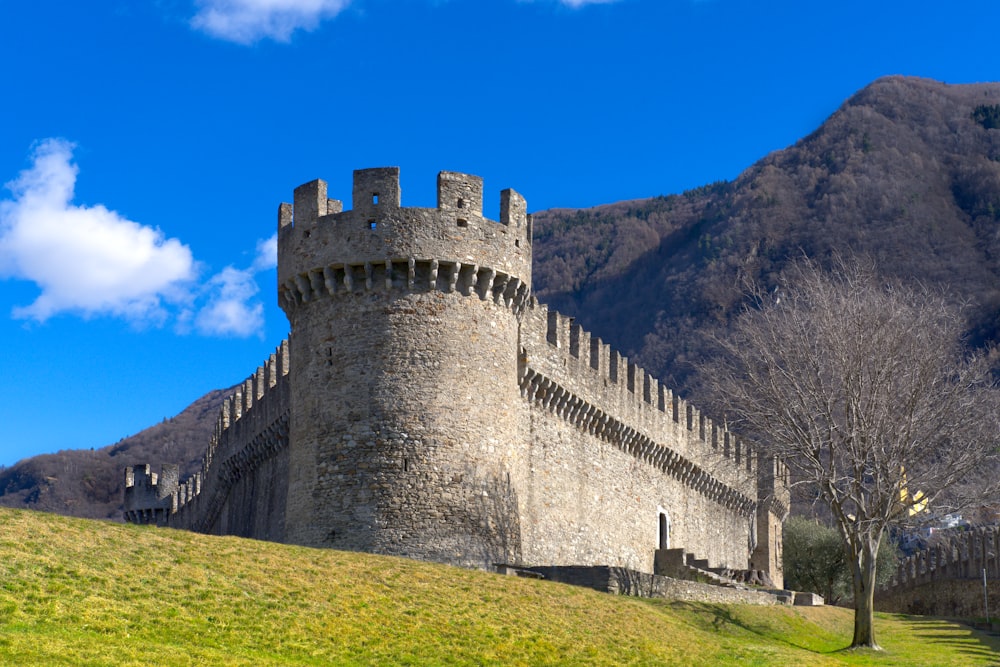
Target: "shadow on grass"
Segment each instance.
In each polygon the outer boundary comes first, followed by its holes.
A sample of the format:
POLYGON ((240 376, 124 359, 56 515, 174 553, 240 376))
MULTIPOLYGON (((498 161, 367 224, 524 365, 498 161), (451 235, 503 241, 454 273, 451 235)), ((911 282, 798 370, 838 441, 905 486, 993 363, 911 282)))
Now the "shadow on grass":
POLYGON ((810 636, 808 640, 797 641, 789 636, 801 633, 803 628, 792 628, 791 624, 771 623, 764 620, 753 621, 733 613, 732 609, 726 606, 707 603, 679 601, 670 604, 673 608, 687 612, 694 616, 705 619, 704 626, 718 633, 734 633, 734 628, 753 635, 769 642, 777 643, 818 654, 828 654, 843 650, 844 647, 825 649, 817 647, 817 643, 832 643, 836 640, 832 637, 827 641, 817 639, 813 633, 814 627, 810 628, 810 636))
MULTIPOLYGON (((803 626, 791 618, 786 621, 771 621, 739 615, 727 606, 692 602, 675 602, 670 606, 689 613, 693 618, 700 619, 705 628, 721 634, 747 633, 772 643, 781 644, 818 655, 880 655, 881 651, 861 648, 853 649, 848 646, 850 635, 843 636, 826 627, 827 637, 818 636, 814 623, 803 619, 803 626)), ((974 629, 959 622, 942 618, 898 615, 887 615, 898 627, 893 631, 884 633, 888 644, 898 643, 901 638, 892 639, 902 630, 916 641, 945 648, 954 655, 986 663, 994 660, 1000 665, 1000 636, 974 629)))
POLYGON ((1000 637, 990 632, 975 629, 961 622, 942 618, 901 615, 893 615, 897 622, 909 626, 914 636, 928 642, 953 647, 956 652, 966 656, 984 658, 992 657, 1000 663, 1000 637))

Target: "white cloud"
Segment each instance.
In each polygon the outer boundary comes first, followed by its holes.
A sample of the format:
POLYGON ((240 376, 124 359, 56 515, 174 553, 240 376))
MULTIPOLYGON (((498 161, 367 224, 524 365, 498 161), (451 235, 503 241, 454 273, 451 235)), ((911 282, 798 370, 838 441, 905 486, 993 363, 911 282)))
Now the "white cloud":
POLYGON ((247 337, 262 332, 264 323, 263 305, 258 301, 251 301, 260 290, 254 278, 254 269, 239 270, 229 265, 209 281, 208 288, 210 294, 209 301, 199 312, 194 323, 198 332, 206 335, 247 337))
POLYGON ((160 230, 142 225, 100 205, 91 207, 77 206, 72 203, 78 168, 71 161, 73 145, 63 140, 47 139, 36 146, 33 156, 33 165, 5 186, 12 191, 15 199, 0 202, 0 275, 32 281, 42 290, 33 304, 15 309, 13 316, 43 322, 59 312, 73 312, 87 317, 108 314, 123 317, 137 323, 161 323, 166 317, 165 303, 183 301, 188 293, 186 284, 195 278, 196 268, 190 249, 177 239, 165 237, 160 230))
POLYGON ((137 326, 159 326, 173 319, 179 332, 190 331, 191 324, 201 334, 245 337, 263 332, 264 306, 255 298, 259 291, 255 274, 276 267, 277 236, 258 241, 252 266, 243 270, 228 266, 201 286, 197 284, 199 266, 188 247, 175 238, 168 238, 158 229, 136 223, 101 205, 89 207, 72 204, 79 169, 72 161, 73 144, 56 138, 39 142, 32 155, 33 165, 5 186, 14 194, 11 200, 0 201, 0 277, 34 282, 42 292, 32 304, 14 308, 13 317, 43 322, 60 313, 89 317, 102 316, 120 317, 137 326))
MULTIPOLYGON (((335 17, 349 6, 354 0, 194 0, 199 9, 191 21, 191 26, 214 37, 248 46, 265 38, 288 43, 296 30, 312 31, 324 20, 335 17)), ((561 4, 573 8, 596 4, 610 4, 621 0, 555 0, 561 4)), ((521 2, 534 0, 517 0, 521 2)))
POLYGON ((270 237, 271 238, 259 240, 256 247, 257 254, 253 263, 253 267, 255 271, 262 271, 272 269, 277 267, 277 232, 270 237))
POLYGON ((264 313, 262 304, 254 298, 260 290, 255 278, 257 273, 277 268, 277 233, 266 239, 257 240, 256 255, 250 267, 242 270, 229 266, 207 282, 208 303, 200 309, 194 321, 197 332, 208 335, 246 337, 261 333, 264 325, 264 313))
POLYGON ((316 28, 322 20, 336 16, 350 4, 351 0, 197 0, 198 11, 191 21, 193 27, 215 37, 242 44, 250 44, 266 38, 281 42, 289 42, 293 32, 298 29, 310 31, 316 28))

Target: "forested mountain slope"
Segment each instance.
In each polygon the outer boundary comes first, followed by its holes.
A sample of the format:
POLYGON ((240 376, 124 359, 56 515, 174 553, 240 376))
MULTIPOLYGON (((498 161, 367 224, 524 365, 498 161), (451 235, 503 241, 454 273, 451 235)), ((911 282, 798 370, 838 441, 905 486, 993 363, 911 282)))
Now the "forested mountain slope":
POLYGON ((928 80, 893 77, 878 80, 853 96, 810 136, 757 162, 731 183, 720 182, 684 193, 581 210, 553 210, 536 214, 534 287, 540 299, 569 315, 684 392, 695 384, 697 364, 707 353, 706 333, 725 324, 742 303, 746 277, 771 285, 788 262, 804 255, 826 262, 836 255, 869 255, 884 274, 946 287, 958 298, 973 301, 970 326, 975 343, 996 339, 1000 325, 1000 235, 1000 97, 1000 84, 951 86, 928 80))

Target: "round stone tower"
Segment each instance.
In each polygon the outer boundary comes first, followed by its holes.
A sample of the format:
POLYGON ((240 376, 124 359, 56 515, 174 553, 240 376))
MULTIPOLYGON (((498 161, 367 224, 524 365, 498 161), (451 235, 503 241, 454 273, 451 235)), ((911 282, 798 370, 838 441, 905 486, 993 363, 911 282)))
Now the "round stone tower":
POLYGON ((327 198, 327 184, 319 179, 296 188, 293 205, 280 205, 278 247, 279 300, 290 322, 290 403, 289 486, 285 519, 285 542, 387 553, 477 567, 518 560, 520 549, 516 491, 509 480, 520 429, 518 366, 519 316, 529 295, 531 264, 531 226, 524 199, 512 190, 502 191, 499 223, 482 217, 482 179, 448 171, 438 175, 438 206, 434 209, 401 207, 398 167, 354 171, 353 210, 343 211, 341 202, 327 198))

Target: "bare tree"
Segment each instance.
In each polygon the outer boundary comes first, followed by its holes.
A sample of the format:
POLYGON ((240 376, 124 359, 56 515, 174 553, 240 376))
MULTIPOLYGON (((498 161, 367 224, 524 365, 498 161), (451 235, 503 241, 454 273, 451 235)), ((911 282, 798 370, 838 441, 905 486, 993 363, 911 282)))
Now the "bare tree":
POLYGON ((795 485, 804 485, 829 507, 849 555, 853 578, 855 620, 852 647, 878 648, 873 629, 873 596, 876 579, 876 556, 887 526, 908 520, 923 506, 939 512, 956 500, 957 490, 969 491, 970 481, 998 451, 997 392, 984 356, 971 353, 963 345, 961 313, 943 295, 880 280, 871 268, 843 262, 831 274, 803 261, 772 293, 757 292, 755 306, 745 309, 721 344, 723 351, 708 375, 717 398, 742 431, 759 439, 762 448, 786 460, 795 485))

